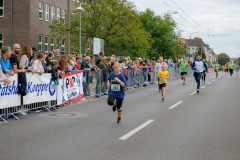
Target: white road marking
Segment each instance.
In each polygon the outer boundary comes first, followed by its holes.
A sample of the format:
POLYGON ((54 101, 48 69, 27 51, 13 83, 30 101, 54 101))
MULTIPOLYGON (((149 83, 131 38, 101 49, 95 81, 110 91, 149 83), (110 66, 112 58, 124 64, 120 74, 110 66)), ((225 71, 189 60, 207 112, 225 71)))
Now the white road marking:
POLYGON ((207 83, 210 84, 211 84, 211 82, 207 83))
POLYGON ((154 121, 155 120, 150 120, 146 122, 135 129, 125 135, 118 139, 123 140, 129 139, 128 138, 142 129, 154 121))
POLYGON ((202 89, 206 87, 207 86, 204 86, 200 88, 202 88, 202 89))
POLYGON ((194 91, 194 92, 189 95, 193 95, 198 91, 194 91))
POLYGON ((183 102, 184 101, 179 101, 179 102, 168 108, 169 109, 173 109, 174 108, 183 102))
POLYGON ((215 81, 214 79, 213 81, 215 81))

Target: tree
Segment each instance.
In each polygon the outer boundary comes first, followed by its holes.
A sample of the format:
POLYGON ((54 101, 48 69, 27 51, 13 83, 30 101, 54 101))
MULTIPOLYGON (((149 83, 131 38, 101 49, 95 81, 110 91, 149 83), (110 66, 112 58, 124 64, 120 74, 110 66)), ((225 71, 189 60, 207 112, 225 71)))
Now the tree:
POLYGON ((230 57, 225 53, 220 53, 218 56, 218 63, 222 65, 224 65, 229 62, 230 62, 230 57))
POLYGON ((140 12, 141 21, 145 29, 151 36, 152 40, 150 44, 151 46, 147 51, 149 56, 160 57, 158 56, 171 57, 175 57, 177 54, 176 50, 177 46, 177 38, 178 40, 177 34, 173 31, 176 27, 176 23, 171 17, 169 14, 164 14, 164 19, 157 15, 155 15, 154 11, 153 11, 148 8, 144 12, 140 12))
POLYGON ((199 55, 201 55, 202 59, 206 59, 205 49, 201 46, 203 45, 199 45, 197 48, 197 52, 194 53, 194 57, 195 61, 197 58, 195 58, 199 55))
MULTIPOLYGON (((126 0, 122 0, 120 3, 118 0, 82 0, 84 11, 82 15, 82 46, 83 50, 89 48, 88 44, 92 41, 94 37, 105 39, 104 48, 107 55, 113 54, 127 56, 125 55, 140 56, 144 56, 150 46, 149 44, 151 40, 150 34, 145 31, 141 22, 140 17, 136 10, 134 5, 126 0)), ((71 41, 72 51, 79 52, 79 35, 80 31, 79 22, 80 19, 79 14, 79 10, 74 10, 71 16, 71 41)), ((66 35, 66 24, 62 19, 60 22, 54 21, 53 25, 50 26, 51 30, 51 34, 55 37, 65 39, 66 35)))
POLYGON ((235 63, 239 64, 240 60, 240 57, 238 57, 238 58, 234 60, 234 65, 235 63))

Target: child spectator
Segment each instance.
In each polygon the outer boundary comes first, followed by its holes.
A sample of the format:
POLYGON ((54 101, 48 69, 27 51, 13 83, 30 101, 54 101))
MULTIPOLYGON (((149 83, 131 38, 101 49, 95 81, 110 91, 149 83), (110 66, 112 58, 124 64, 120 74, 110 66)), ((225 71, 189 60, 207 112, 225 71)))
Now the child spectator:
POLYGON ((58 84, 59 86, 59 80, 58 79, 62 77, 61 74, 61 72, 58 68, 58 64, 57 60, 51 60, 50 63, 52 65, 52 69, 48 72, 52 74, 52 78, 57 86, 58 84))
POLYGON ((80 70, 81 68, 81 58, 80 57, 76 57, 77 69, 80 70))

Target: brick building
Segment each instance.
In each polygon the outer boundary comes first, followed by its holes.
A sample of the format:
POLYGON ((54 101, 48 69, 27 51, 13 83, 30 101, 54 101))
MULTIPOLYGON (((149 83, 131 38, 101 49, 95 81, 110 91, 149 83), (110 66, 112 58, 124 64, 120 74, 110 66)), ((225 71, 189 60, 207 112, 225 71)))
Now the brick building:
MULTIPOLYGON (((21 45, 21 47, 28 45, 32 47, 36 47, 40 51, 51 52, 58 47, 62 52, 65 47, 65 42, 62 42, 59 38, 55 39, 49 36, 51 31, 49 27, 52 24, 52 20, 58 20, 62 15, 64 18, 67 10, 67 0, 0 0, 0 50, 3 45, 11 46, 16 43, 21 45)), ((75 4, 79 5, 79 0, 71 0, 70 10, 76 10, 75 4)))

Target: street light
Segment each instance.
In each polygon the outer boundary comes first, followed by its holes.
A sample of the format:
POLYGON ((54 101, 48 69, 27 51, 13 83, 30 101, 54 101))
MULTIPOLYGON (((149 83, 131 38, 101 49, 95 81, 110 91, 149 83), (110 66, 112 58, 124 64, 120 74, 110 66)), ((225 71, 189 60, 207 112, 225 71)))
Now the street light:
POLYGON ((80 45, 79 50, 79 54, 81 55, 79 55, 82 59, 81 50, 81 11, 85 11, 84 10, 81 6, 81 4, 80 2, 80 7, 77 8, 77 10, 80 10, 80 36, 79 40, 80 38, 79 42, 80 40, 79 44, 80 42, 79 47, 80 45))
POLYGON ((189 48, 189 59, 190 61, 190 56, 191 52, 190 54, 191 42, 191 34, 198 33, 199 31, 191 33, 190 34, 190 39, 189 43, 190 41, 189 48))

